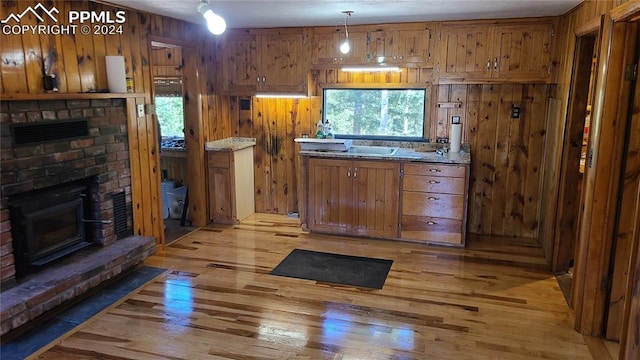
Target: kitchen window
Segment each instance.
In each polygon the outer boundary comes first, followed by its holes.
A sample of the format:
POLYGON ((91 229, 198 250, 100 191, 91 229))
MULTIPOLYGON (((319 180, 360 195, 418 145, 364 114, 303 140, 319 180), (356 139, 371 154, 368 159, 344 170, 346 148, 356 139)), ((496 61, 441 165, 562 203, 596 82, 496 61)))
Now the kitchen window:
POLYGON ((382 139, 397 140, 424 140, 427 93, 426 88, 324 88, 323 93, 323 121, 328 122, 332 125, 335 136, 339 138, 382 139))

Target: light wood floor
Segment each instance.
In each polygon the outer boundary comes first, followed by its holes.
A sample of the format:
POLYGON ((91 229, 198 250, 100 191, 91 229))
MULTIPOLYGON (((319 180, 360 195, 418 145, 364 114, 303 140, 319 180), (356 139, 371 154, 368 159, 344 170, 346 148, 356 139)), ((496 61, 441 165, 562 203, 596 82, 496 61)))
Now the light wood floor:
POLYGON ((164 251, 146 261, 147 265, 166 268, 170 270, 35 355, 39 359, 451 359, 593 359, 583 337, 572 329, 573 317, 553 276, 547 269, 540 249, 532 241, 472 237, 466 249, 439 248, 416 244, 301 233, 297 221, 283 216, 257 215, 236 226, 213 226, 196 231, 171 244, 164 251), (295 248, 390 259, 394 262, 383 289, 377 290, 320 284, 311 281, 273 276, 267 273, 295 248))

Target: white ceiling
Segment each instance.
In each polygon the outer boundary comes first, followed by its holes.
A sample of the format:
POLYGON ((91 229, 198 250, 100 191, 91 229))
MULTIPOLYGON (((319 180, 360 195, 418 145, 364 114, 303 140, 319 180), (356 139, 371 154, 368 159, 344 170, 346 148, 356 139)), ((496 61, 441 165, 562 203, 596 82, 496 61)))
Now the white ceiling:
MULTIPOLYGON (((354 12, 348 23, 353 25, 404 22, 411 22, 524 17, 550 16, 564 14, 583 0, 210 0, 211 9, 226 20, 228 28, 255 28, 344 25, 345 15, 341 12, 349 10, 354 12)), ((203 18, 195 11, 201 0, 108 0, 102 1, 148 12, 176 18, 191 22, 204 24, 203 18)))

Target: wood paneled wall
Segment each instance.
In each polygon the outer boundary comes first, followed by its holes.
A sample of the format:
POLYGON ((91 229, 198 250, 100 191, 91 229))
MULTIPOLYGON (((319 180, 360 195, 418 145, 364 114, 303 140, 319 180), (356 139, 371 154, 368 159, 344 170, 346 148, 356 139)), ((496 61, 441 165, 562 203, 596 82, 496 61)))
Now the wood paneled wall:
POLYGON ((265 213, 285 214, 298 211, 297 186, 298 156, 298 145, 294 143, 293 139, 312 132, 320 115, 319 102, 317 98, 295 99, 263 99, 233 96, 220 96, 220 103, 223 110, 222 121, 209 126, 211 139, 219 139, 232 136, 256 138, 256 146, 254 150, 254 175, 256 212, 265 213), (240 101, 250 102, 250 110, 241 110, 240 101))
POLYGON ((181 77, 183 72, 182 71, 183 66, 182 47, 152 47, 151 52, 151 61, 154 77, 181 77))
POLYGON ((537 236, 539 224, 541 181, 546 134, 545 123, 550 85, 516 84, 503 84, 501 85, 437 85, 437 102, 461 102, 461 108, 437 109, 433 127, 437 137, 448 137, 448 126, 452 115, 459 115, 463 124, 463 142, 470 143, 472 158, 470 181, 468 216, 468 231, 473 233, 533 238, 537 236), (520 107, 520 118, 511 118, 512 106, 520 107))
MULTIPOLYGON (((164 243, 159 210, 159 182, 160 178, 159 155, 156 147, 157 131, 154 118, 151 114, 140 118, 136 116, 136 105, 151 104, 152 70, 150 66, 150 38, 172 39, 197 44, 198 72, 215 74, 214 56, 199 56, 200 49, 215 48, 212 37, 201 26, 166 17, 126 9, 126 19, 121 34, 79 34, 41 35, 26 33, 19 35, 2 35, 0 70, 0 92, 4 94, 27 93, 43 93, 43 74, 57 74, 59 93, 77 93, 107 90, 107 80, 104 56, 111 55, 124 56, 127 76, 134 79, 134 91, 142 96, 128 101, 129 135, 133 142, 131 147, 132 185, 134 216, 134 230, 136 234, 155 236, 160 244, 164 243)), ((55 7, 59 10, 58 25, 68 25, 67 14, 69 10, 108 11, 113 12, 121 8, 85 1, 48 0, 44 1, 3 1, 0 8, 0 18, 5 18, 11 13, 20 13, 28 7, 40 3, 48 8, 55 7)), ((214 75, 199 79, 197 93, 207 98, 213 94, 214 75)), ((22 24, 36 25, 36 18, 31 13, 20 20, 22 24)), ((190 213, 206 213, 206 209, 194 200, 190 213)), ((206 116, 213 116, 207 101, 203 101, 202 108, 206 116)), ((190 190, 190 198, 206 200, 206 194, 195 194, 190 190)))

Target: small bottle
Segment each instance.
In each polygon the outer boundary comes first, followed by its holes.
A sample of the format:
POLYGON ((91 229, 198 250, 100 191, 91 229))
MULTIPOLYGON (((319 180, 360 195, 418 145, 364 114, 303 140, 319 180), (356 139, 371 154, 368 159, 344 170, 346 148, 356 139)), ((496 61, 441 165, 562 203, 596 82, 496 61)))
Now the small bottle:
POLYGON ((324 125, 324 134, 325 138, 329 139, 333 139, 334 137, 332 126, 329 122, 328 119, 327 121, 324 125))
POLYGON ((317 124, 316 138, 322 139, 323 137, 324 139, 324 125, 322 121, 319 121, 317 124))

